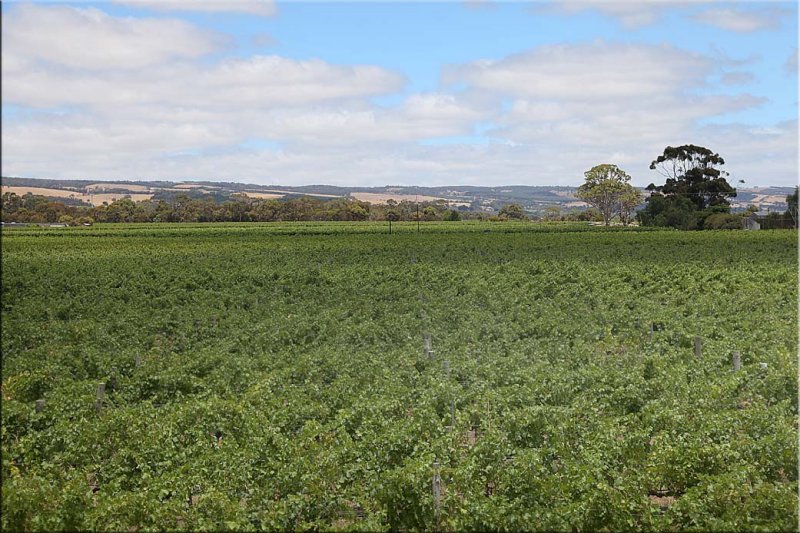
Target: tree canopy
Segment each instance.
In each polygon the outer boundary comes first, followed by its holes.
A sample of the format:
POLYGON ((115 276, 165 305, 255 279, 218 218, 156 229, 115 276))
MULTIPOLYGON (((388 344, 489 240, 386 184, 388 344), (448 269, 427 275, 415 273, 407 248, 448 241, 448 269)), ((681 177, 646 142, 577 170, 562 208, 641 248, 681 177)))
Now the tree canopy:
POLYGON ((577 190, 576 197, 598 209, 602 215, 604 223, 607 227, 614 216, 619 215, 621 220, 625 224, 629 223, 631 211, 640 203, 642 196, 640 192, 629 184, 630 177, 626 172, 615 165, 609 164, 602 164, 594 167, 584 173, 585 181, 577 190))
POLYGON ((677 147, 667 146, 662 154, 650 163, 650 170, 656 170, 666 178, 665 184, 658 186, 651 184, 647 189, 668 195, 678 195, 687 197, 701 210, 714 205, 729 205, 727 199, 736 196, 736 189, 731 186, 725 178, 728 173, 716 167, 726 164, 724 159, 718 154, 707 148, 690 144, 677 147))
POLYGON ((499 216, 511 219, 526 219, 527 217, 522 206, 516 203, 510 203, 512 204, 507 204, 502 207, 499 212, 499 216))

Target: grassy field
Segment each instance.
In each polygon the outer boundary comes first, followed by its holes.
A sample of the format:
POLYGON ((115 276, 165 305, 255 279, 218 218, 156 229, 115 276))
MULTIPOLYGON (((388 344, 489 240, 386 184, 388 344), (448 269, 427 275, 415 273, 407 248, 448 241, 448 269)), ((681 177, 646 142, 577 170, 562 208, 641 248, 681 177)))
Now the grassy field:
POLYGON ((221 529, 428 530, 795 530, 797 526, 797 231, 680 232, 590 228, 583 224, 453 223, 395 224, 390 236, 384 224, 302 223, 294 224, 148 225, 13 229, 2 232, 2 526, 4 530, 102 529, 107 530, 221 529), (741 353, 741 370, 733 371, 732 352, 741 353), (98 383, 106 384, 101 404, 97 402, 98 383), (701 337, 701 355, 695 356, 695 337, 701 337))

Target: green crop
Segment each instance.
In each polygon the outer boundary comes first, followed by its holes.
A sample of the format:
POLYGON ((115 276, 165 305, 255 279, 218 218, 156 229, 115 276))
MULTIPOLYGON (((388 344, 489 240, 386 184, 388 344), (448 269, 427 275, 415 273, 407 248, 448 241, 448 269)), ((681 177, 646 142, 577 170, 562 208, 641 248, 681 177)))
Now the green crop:
POLYGON ((272 224, 97 225, 89 228, 3 230, 2 237, 2 530, 10 530, 528 530, 553 531, 620 530, 791 531, 797 529, 797 231, 687 232, 592 228, 581 224, 445 223, 396 223, 391 237, 382 223, 284 223, 272 224), (433 498, 434 461, 441 479, 440 501, 433 498), (741 352, 742 370, 732 371, 732 351, 741 352), (101 408, 95 409, 98 382, 106 385, 101 408), (694 337, 702 337, 702 356, 694 357, 694 337), (425 351, 423 334, 430 334, 432 355, 425 351))

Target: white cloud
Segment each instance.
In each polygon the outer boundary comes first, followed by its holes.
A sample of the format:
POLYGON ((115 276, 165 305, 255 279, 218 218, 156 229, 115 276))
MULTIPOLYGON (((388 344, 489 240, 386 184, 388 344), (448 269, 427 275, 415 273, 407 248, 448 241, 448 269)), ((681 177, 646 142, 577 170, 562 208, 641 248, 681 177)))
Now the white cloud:
POLYGON ((699 143, 711 147, 719 151, 726 161, 725 169, 731 173, 729 181, 735 183, 744 178, 747 186, 766 185, 789 186, 797 185, 798 167, 798 120, 780 122, 773 127, 765 128, 744 124, 722 125, 710 125, 701 129, 698 135, 699 143))
POLYGON ((353 106, 343 108, 289 109, 267 114, 257 114, 251 118, 254 122, 251 130, 270 139, 280 139, 309 146, 314 145, 334 146, 377 145, 383 143, 414 142, 428 138, 471 134, 474 122, 492 117, 495 110, 482 103, 443 94, 416 94, 410 96, 397 108, 385 109, 369 105, 353 106))
POLYGON ((692 17, 695 21, 730 31, 743 33, 776 28, 780 26, 781 18, 787 16, 787 11, 770 8, 749 9, 733 8, 714 8, 699 12, 692 17))
POLYGON ((44 61, 57 65, 85 69, 133 69, 151 66, 175 59, 196 58, 218 50, 226 41, 221 35, 199 29, 183 21, 158 19, 112 17, 95 8, 77 8, 66 6, 47 6, 24 4, 13 7, 2 19, 2 35, 4 54, 4 73, 6 56, 13 60, 15 56, 44 61), (6 54, 7 49, 14 52, 6 54))
POLYGON ((764 102, 760 99, 746 95, 738 97, 717 96, 711 97, 686 97, 664 96, 647 99, 633 99, 627 102, 623 99, 599 103, 567 102, 532 105, 526 101, 518 101, 510 112, 499 120, 499 129, 491 134, 526 144, 554 143, 564 147, 573 147, 577 151, 591 147, 598 148, 618 146, 633 147, 647 143, 660 143, 666 137, 688 133, 696 129, 696 120, 754 107, 764 102))
POLYGON ((274 16, 277 11, 274 0, 227 0, 223 1, 205 0, 115 0, 115 3, 125 4, 137 7, 161 11, 172 12, 194 11, 198 12, 221 13, 225 12, 261 16, 274 16))
MULTIPOLYGON (((126 151, 115 153, 100 149, 85 150, 86 143, 93 141, 105 148, 104 135, 88 136, 72 145, 78 152, 61 147, 55 140, 44 142, 39 138, 39 151, 31 151, 32 144, 11 145, 4 135, 4 159, 8 148, 15 149, 13 159, 4 162, 4 169, 10 174, 82 179, 115 177, 121 179, 149 178, 225 180, 285 184, 327 183, 356 186, 399 184, 449 185, 456 184, 492 185, 512 184, 574 185, 580 182, 583 172, 599 162, 612 162, 620 165, 633 176, 633 182, 642 186, 659 178, 646 167, 669 144, 697 143, 719 151, 727 161, 726 167, 735 179, 746 179, 749 185, 792 185, 797 176, 797 123, 783 125, 769 132, 757 132, 746 126, 717 126, 666 135, 659 139, 633 145, 611 142, 604 146, 580 146, 576 143, 564 145, 558 136, 547 142, 515 146, 507 144, 430 146, 405 145, 400 150, 396 145, 330 146, 313 146, 311 150, 302 145, 276 150, 204 150, 196 156, 189 146, 185 155, 174 153, 182 148, 171 143, 167 152, 126 151)), ((153 145, 171 136, 159 134, 153 145)))
MULTIPOLYGON (((101 75, 81 70, 65 70, 34 67, 18 72, 12 77, 7 75, 5 60, 3 66, 5 102, 34 107, 50 107, 62 105, 78 105, 99 108, 112 108, 121 106, 164 105, 191 107, 221 108, 312 103, 340 99, 365 97, 394 92, 401 89, 405 81, 402 76, 379 67, 364 65, 338 66, 316 59, 301 61, 274 56, 256 56, 246 59, 229 59, 210 67, 191 63, 172 63, 129 72, 106 72, 101 75), (60 87, 54 92, 51 87, 60 87)), ((10 62, 19 70, 19 60, 10 62)))
MULTIPOLYGON (((495 60, 476 61, 447 69, 447 82, 461 82, 485 91, 510 97, 512 101, 507 111, 495 118, 496 128, 486 133, 492 137, 509 141, 512 145, 538 154, 540 161, 538 182, 558 182, 568 175, 574 184, 584 170, 599 162, 613 162, 627 169, 639 184, 646 185, 651 179, 648 172, 648 164, 667 144, 704 143, 725 154, 726 146, 712 135, 708 126, 703 126, 710 118, 753 108, 765 103, 765 99, 746 94, 733 95, 697 94, 708 92, 713 80, 727 76, 722 70, 728 63, 668 46, 597 43, 590 44, 544 46, 526 53, 495 60)), ((787 162, 796 159, 796 154, 786 150, 786 143, 771 139, 775 149, 787 162)), ((772 183, 793 179, 790 174, 773 175, 763 180, 772 183)), ((748 132, 739 131, 731 139, 738 150, 748 132)), ((728 76, 727 82, 750 80, 746 73, 741 76, 728 76)), ((753 161, 758 161, 764 154, 752 153, 753 161)))
POLYGON ((686 52, 670 46, 599 43, 589 44, 543 46, 526 53, 509 56, 500 60, 484 60, 447 68, 444 79, 449 82, 465 82, 478 88, 524 98, 569 99, 588 101, 639 96, 643 97, 675 92, 684 87, 701 85, 708 74, 715 66, 710 58, 686 52))
POLYGON ((630 0, 626 1, 590 0, 565 0, 552 2, 535 6, 534 12, 569 16, 586 11, 594 11, 615 18, 625 29, 637 29, 651 25, 661 19, 667 7, 676 7, 679 2, 655 1, 638 1, 630 0))

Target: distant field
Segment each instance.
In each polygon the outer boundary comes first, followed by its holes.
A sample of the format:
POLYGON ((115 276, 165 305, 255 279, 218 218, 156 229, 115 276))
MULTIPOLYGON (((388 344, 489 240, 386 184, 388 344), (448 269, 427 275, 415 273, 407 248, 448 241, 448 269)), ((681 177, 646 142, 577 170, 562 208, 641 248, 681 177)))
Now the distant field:
POLYGON ((30 194, 47 196, 51 197, 83 199, 85 196, 88 202, 88 195, 79 192, 67 190, 36 187, 18 186, 1 186, 2 193, 10 192, 21 196, 30 193, 30 194))
POLYGON ((98 183, 89 185, 84 188, 88 191, 94 191, 110 189, 123 189, 134 192, 149 192, 150 188, 146 186, 126 183, 98 183))
POLYGON ((263 189, 263 191, 276 193, 284 195, 293 194, 301 194, 314 197, 329 198, 340 198, 340 195, 326 194, 317 193, 295 192, 282 190, 272 189, 263 189))
POLYGON ((248 191, 240 191, 245 195, 252 198, 267 199, 274 199, 281 198, 285 196, 285 194, 269 193, 258 192, 248 191))
POLYGON ((73 191, 58 189, 34 187, 8 186, 2 186, 2 193, 11 192, 20 195, 24 195, 28 193, 50 197, 61 198, 72 198, 96 205, 101 205, 105 202, 111 203, 115 200, 128 196, 134 201, 140 201, 152 198, 153 194, 135 193, 126 194, 124 193, 110 193, 88 194, 73 191))
POLYGON ((2 513, 0 525, 6 531, 109 530, 620 531, 791 531, 797 526, 797 231, 689 232, 595 228, 579 223, 422 223, 397 223, 391 236, 385 223, 318 223, 142 224, 2 230, 2 513), (733 372, 732 352, 740 352, 741 369, 733 372), (98 383, 105 385, 101 404, 96 404, 98 383), (695 337, 701 337, 701 356, 694 354, 695 337))
POLYGON ((390 200, 397 202, 405 201, 434 202, 438 200, 445 200, 444 198, 434 197, 433 196, 400 194, 354 192, 352 192, 350 196, 359 200, 377 204, 385 204, 390 200))
POLYGON ((153 194, 132 193, 128 194, 122 193, 103 193, 101 194, 96 194, 88 195, 88 201, 94 205, 101 205, 105 202, 109 203, 122 198, 128 197, 135 202, 152 199, 153 194))

